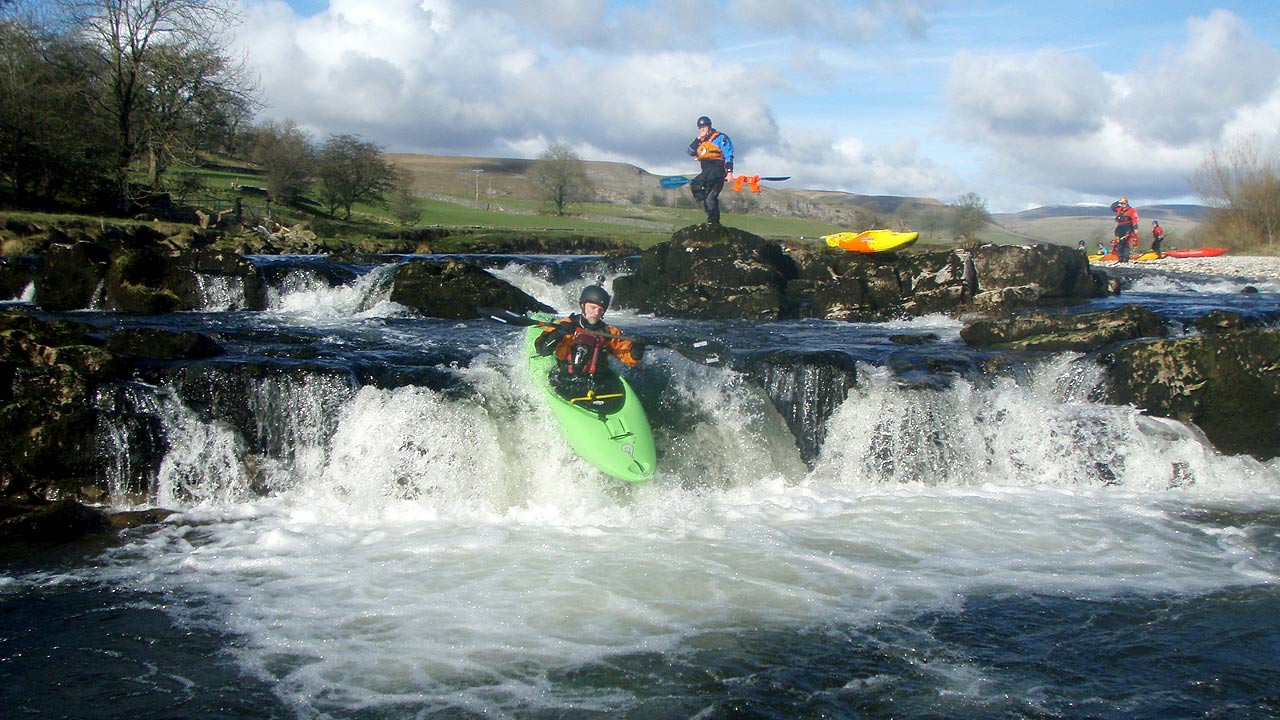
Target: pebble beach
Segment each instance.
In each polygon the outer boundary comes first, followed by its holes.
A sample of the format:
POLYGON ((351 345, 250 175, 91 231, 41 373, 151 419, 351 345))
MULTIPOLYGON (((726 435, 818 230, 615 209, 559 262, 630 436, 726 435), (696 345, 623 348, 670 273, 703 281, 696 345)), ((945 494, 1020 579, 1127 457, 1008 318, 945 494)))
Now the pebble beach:
POLYGON ((1215 257, 1203 258, 1177 258, 1167 257, 1156 260, 1124 263, 1112 262, 1092 262, 1095 267, 1123 269, 1127 271, 1174 273, 1185 273, 1239 278, 1280 283, 1280 256, 1233 256, 1228 254, 1215 257))

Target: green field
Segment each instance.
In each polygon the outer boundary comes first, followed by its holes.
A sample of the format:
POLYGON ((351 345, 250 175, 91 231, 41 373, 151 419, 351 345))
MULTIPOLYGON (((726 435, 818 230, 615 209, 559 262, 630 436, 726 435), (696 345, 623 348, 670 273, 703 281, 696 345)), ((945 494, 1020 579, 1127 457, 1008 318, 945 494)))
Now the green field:
MULTIPOLYGON (((283 206, 269 202, 265 188, 267 182, 261 171, 249 163, 221 158, 200 167, 178 169, 169 173, 170 186, 179 188, 181 179, 194 180, 176 197, 182 205, 197 208, 214 217, 239 209, 248 228, 268 220, 285 226, 308 225, 319 237, 322 245, 342 247, 361 240, 378 244, 380 238, 404 238, 425 230, 461 230, 451 235, 465 245, 470 234, 478 240, 494 233, 544 237, 587 237, 646 247, 668 240, 675 230, 705 221, 704 212, 689 206, 688 189, 661 190, 656 176, 632 166, 615 163, 588 163, 590 177, 601 195, 613 201, 572 203, 567 214, 559 217, 533 195, 533 188, 523 174, 529 161, 427 156, 388 156, 409 173, 422 211, 419 221, 409 227, 397 223, 387 205, 355 204, 350 221, 330 215, 313 192, 300 206, 283 206)), ((818 243, 821 235, 872 227, 846 227, 788 214, 778 206, 809 195, 771 186, 761 195, 733 195, 727 188, 722 197, 722 224, 778 241, 818 243), (750 212, 729 212, 749 206, 750 212)), ((1021 243, 1035 241, 990 224, 979 236, 982 242, 1021 243)), ((956 243, 942 232, 935 238, 923 233, 918 247, 952 247, 956 243)), ((67 215, 54 222, 97 223, 95 218, 67 215)), ((38 214, 22 214, 27 220, 37 222, 38 214)), ((890 220, 882 220, 880 227, 890 227, 890 220)))
MULTIPOLYGON (((702 210, 613 203, 574 203, 569 214, 558 216, 545 210, 545 202, 509 196, 498 200, 432 193, 432 197, 418 198, 423 211, 419 222, 403 230, 427 228, 488 229, 529 233, 583 235, 647 246, 667 240, 677 229, 706 220, 702 210)), ((340 223, 314 204, 313 212, 270 204, 253 188, 261 188, 265 180, 248 166, 239 171, 221 165, 218 169, 198 169, 187 171, 201 180, 205 189, 191 194, 186 202, 216 211, 232 207, 238 195, 247 212, 267 215, 284 224, 305 222, 313 224, 318 232, 334 232, 342 235, 359 234, 361 225, 372 225, 383 230, 398 228, 388 207, 372 204, 356 204, 351 223, 340 223)), ((721 216, 723 224, 766 237, 781 240, 816 239, 822 235, 849 229, 799 218, 776 217, 762 214, 725 213, 721 216)))

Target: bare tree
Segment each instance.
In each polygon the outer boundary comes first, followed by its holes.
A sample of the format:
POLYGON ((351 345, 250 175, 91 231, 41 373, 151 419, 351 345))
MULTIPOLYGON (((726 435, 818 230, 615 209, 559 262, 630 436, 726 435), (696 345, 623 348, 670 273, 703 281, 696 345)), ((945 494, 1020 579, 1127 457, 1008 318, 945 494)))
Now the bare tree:
POLYGON ((332 215, 340 208, 345 209, 345 219, 350 219, 353 205, 357 202, 382 202, 384 193, 392 190, 396 171, 382 155, 382 149, 375 144, 364 141, 357 135, 337 135, 331 137, 322 148, 317 164, 317 175, 321 182, 321 194, 332 215))
POLYGON ((412 173, 403 169, 394 169, 392 184, 392 196, 389 202, 389 208, 393 216, 400 225, 408 227, 416 224, 421 220, 423 213, 421 200, 415 192, 412 173))
POLYGON ((920 216, 920 226, 927 239, 932 240, 938 230, 944 226, 943 210, 935 208, 931 208, 924 211, 920 216))
POLYGON ((316 170, 317 153, 311 136, 290 120, 281 122, 268 122, 257 129, 252 152, 252 159, 262 166, 266 174, 268 190, 276 201, 287 205, 296 203, 309 188, 316 170))
POLYGON ((552 205, 559 216, 565 215, 571 203, 584 201, 590 197, 591 187, 585 171, 585 165, 568 144, 553 144, 543 151, 533 165, 530 177, 540 197, 552 205))
POLYGON ((244 104, 251 90, 244 71, 227 60, 224 30, 240 21, 229 0, 59 0, 67 22, 85 35, 98 54, 104 91, 97 96, 116 128, 116 176, 121 210, 128 210, 132 201, 129 186, 129 174, 142 154, 165 152, 165 143, 173 139, 176 119, 192 106, 233 99, 244 104))
POLYGON ((951 226, 954 233, 958 236, 970 241, 976 240, 978 234, 991 220, 985 199, 973 192, 969 192, 961 196, 951 207, 951 226))
POLYGON ((251 114, 254 105, 245 88, 234 79, 239 76, 226 56, 206 47, 184 48, 172 46, 157 47, 144 74, 146 87, 142 137, 148 164, 148 180, 153 186, 159 185, 166 170, 171 163, 194 160, 199 150, 215 150, 229 143, 235 127, 251 114))
POLYGON ((1190 182, 1204 203, 1216 211, 1211 223, 1224 244, 1236 246, 1263 244, 1274 248, 1280 229, 1280 145, 1273 143, 1269 150, 1260 137, 1255 135, 1239 141, 1225 150, 1214 149, 1202 163, 1190 182))

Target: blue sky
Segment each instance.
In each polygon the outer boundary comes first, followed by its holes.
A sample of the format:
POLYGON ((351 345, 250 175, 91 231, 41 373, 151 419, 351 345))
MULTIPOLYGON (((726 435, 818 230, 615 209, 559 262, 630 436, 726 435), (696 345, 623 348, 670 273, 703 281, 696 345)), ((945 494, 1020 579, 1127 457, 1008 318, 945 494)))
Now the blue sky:
POLYGON ((944 0, 659 0, 652 2, 611 0, 240 0, 247 20, 236 32, 237 44, 258 72, 265 105, 260 119, 291 119, 322 140, 330 134, 354 132, 392 152, 532 158, 552 143, 568 143, 584 159, 628 162, 659 174, 690 173, 695 167, 684 153, 698 115, 707 114, 737 145, 739 172, 794 176, 786 187, 939 198, 944 203, 975 191, 998 213, 1051 204, 1106 203, 1124 194, 1139 204, 1196 201, 1187 181, 1208 153, 1253 135, 1274 147, 1280 130, 1280 11, 1276 2, 948 2, 944 0))

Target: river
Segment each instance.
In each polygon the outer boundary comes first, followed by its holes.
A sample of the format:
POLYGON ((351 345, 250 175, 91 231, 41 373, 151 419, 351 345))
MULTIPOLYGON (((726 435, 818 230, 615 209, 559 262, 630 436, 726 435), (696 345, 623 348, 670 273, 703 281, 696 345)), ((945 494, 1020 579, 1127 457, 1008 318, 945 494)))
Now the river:
MULTIPOLYGON (((1093 358, 1074 354, 1002 355, 964 347, 958 320, 937 316, 890 323, 788 322, 686 322, 611 311, 609 321, 633 333, 682 339, 715 337, 741 358, 783 350, 840 352, 857 361, 858 384, 828 418, 817 456, 806 459, 766 393, 733 369, 706 367, 656 347, 630 376, 649 409, 660 453, 654 480, 629 487, 600 475, 571 453, 532 383, 516 329, 490 322, 428 319, 389 302, 389 264, 256 257, 272 286, 270 310, 242 312, 235 288, 210 282, 205 311, 136 318, 92 309, 66 315, 103 328, 152 327, 209 332, 229 351, 218 359, 163 370, 100 393, 103 406, 148 407, 168 450, 158 466, 136 467, 125 452, 127 428, 103 428, 103 472, 117 490, 116 510, 160 506, 179 511, 164 522, 87 543, 0 553, 0 707, 7 718, 1049 718, 1277 718, 1280 710, 1280 462, 1218 454, 1193 427, 1100 402, 1106 373, 1093 358)), ((1081 312, 1137 302, 1177 323, 1216 308, 1280 323, 1280 284, 1262 281, 1249 296, 1235 279, 1152 275, 1132 279, 1125 294, 1080 307, 1081 312)), ((599 258, 487 257, 473 259, 551 306, 568 311, 584 283, 624 271, 599 258)))

